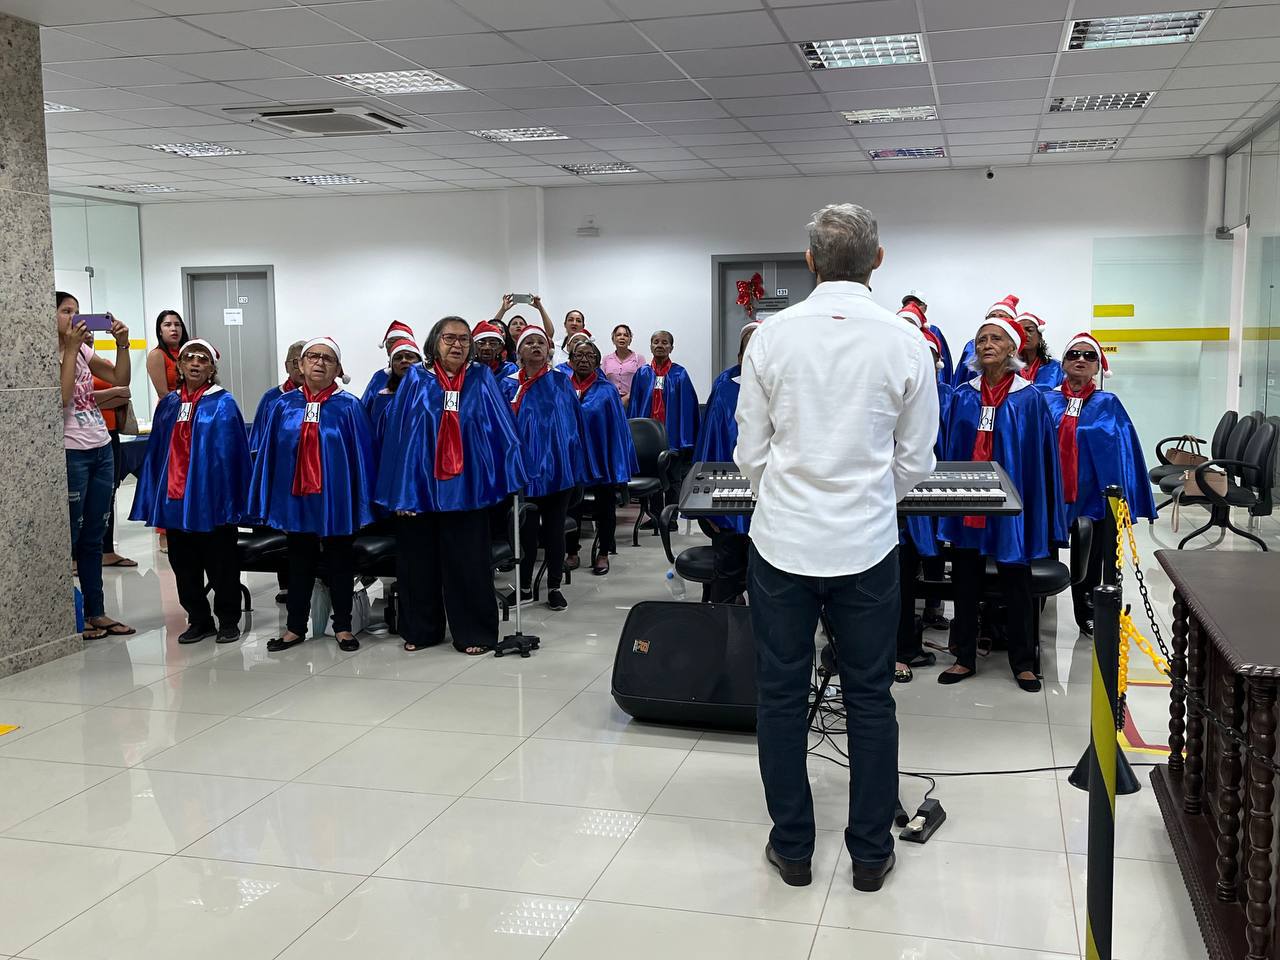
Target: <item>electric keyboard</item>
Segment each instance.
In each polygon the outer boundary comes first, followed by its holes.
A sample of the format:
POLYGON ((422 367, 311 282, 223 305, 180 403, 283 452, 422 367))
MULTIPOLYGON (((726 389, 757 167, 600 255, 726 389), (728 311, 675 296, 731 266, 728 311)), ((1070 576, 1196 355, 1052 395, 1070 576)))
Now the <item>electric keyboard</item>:
MULTIPOLYGON (((933 473, 909 492, 898 505, 899 515, 1015 515, 1022 512, 1021 501, 1006 472, 998 463, 956 461, 938 463, 933 473)), ((693 465, 682 484, 679 513, 692 518, 748 514, 754 511, 756 498, 747 480, 733 463, 699 462, 693 465)))

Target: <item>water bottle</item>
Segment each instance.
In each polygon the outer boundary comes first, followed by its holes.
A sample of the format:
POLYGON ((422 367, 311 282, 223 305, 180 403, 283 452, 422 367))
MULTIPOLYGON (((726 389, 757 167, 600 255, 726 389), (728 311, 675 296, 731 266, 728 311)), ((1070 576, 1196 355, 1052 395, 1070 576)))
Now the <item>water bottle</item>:
POLYGON ((673 600, 682 601, 686 598, 686 588, 685 583, 682 578, 675 573, 673 569, 669 569, 665 576, 667 588, 673 600))

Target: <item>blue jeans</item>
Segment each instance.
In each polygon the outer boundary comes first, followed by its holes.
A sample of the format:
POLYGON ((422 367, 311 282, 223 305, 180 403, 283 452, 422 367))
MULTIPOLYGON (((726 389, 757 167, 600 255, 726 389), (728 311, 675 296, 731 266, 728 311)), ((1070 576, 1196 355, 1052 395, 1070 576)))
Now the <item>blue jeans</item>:
POLYGON ((110 443, 96 449, 86 450, 66 449, 66 455, 72 556, 76 561, 86 620, 105 616, 102 571, 103 540, 112 499, 115 467, 110 443))
POLYGON ((892 688, 899 612, 899 574, 896 548, 877 564, 858 574, 828 578, 809 577, 779 570, 763 559, 752 545, 750 556, 750 607, 757 654, 758 719, 757 734, 761 775, 773 827, 769 841, 780 858, 804 861, 812 856, 815 839, 813 804, 807 772, 807 716, 818 619, 824 610, 835 634, 835 649, 847 722, 850 765, 849 817, 844 840, 854 863, 873 865, 887 859, 893 852, 892 829, 898 791, 897 759, 898 731, 892 688))

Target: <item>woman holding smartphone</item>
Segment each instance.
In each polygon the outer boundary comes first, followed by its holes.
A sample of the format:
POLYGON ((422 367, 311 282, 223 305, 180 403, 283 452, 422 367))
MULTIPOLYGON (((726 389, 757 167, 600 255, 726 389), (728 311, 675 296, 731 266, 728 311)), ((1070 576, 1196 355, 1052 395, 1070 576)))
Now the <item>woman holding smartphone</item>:
POLYGON ((136 630, 106 615, 102 577, 102 550, 105 527, 114 485, 115 469, 109 434, 94 397, 94 374, 116 387, 128 385, 130 376, 129 335, 128 327, 108 314, 109 330, 117 345, 115 364, 95 354, 91 346, 93 334, 79 314, 78 299, 66 292, 55 292, 56 319, 60 350, 60 382, 64 421, 64 449, 66 455, 71 546, 84 600, 86 641, 134 634, 136 630))

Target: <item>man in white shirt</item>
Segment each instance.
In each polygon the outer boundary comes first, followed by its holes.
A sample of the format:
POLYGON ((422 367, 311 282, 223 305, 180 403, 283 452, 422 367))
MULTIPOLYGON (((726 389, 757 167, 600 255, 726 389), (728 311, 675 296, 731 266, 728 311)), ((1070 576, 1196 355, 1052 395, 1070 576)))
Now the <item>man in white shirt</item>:
POLYGON ((898 731, 892 689, 899 607, 897 501, 932 471, 939 416, 934 361, 920 332, 872 301, 867 283, 884 258, 872 213, 854 204, 837 204, 818 210, 810 223, 806 260, 819 282, 805 301, 774 315, 757 330, 744 355, 736 416, 739 432, 734 458, 759 498, 752 518, 749 593, 757 652, 758 740, 761 773, 773 826, 766 855, 789 885, 809 884, 815 829, 807 769, 807 711, 817 623, 824 610, 832 627, 848 726, 851 785, 846 845, 853 861, 854 888, 877 891, 894 863, 891 829, 896 805, 898 731))

